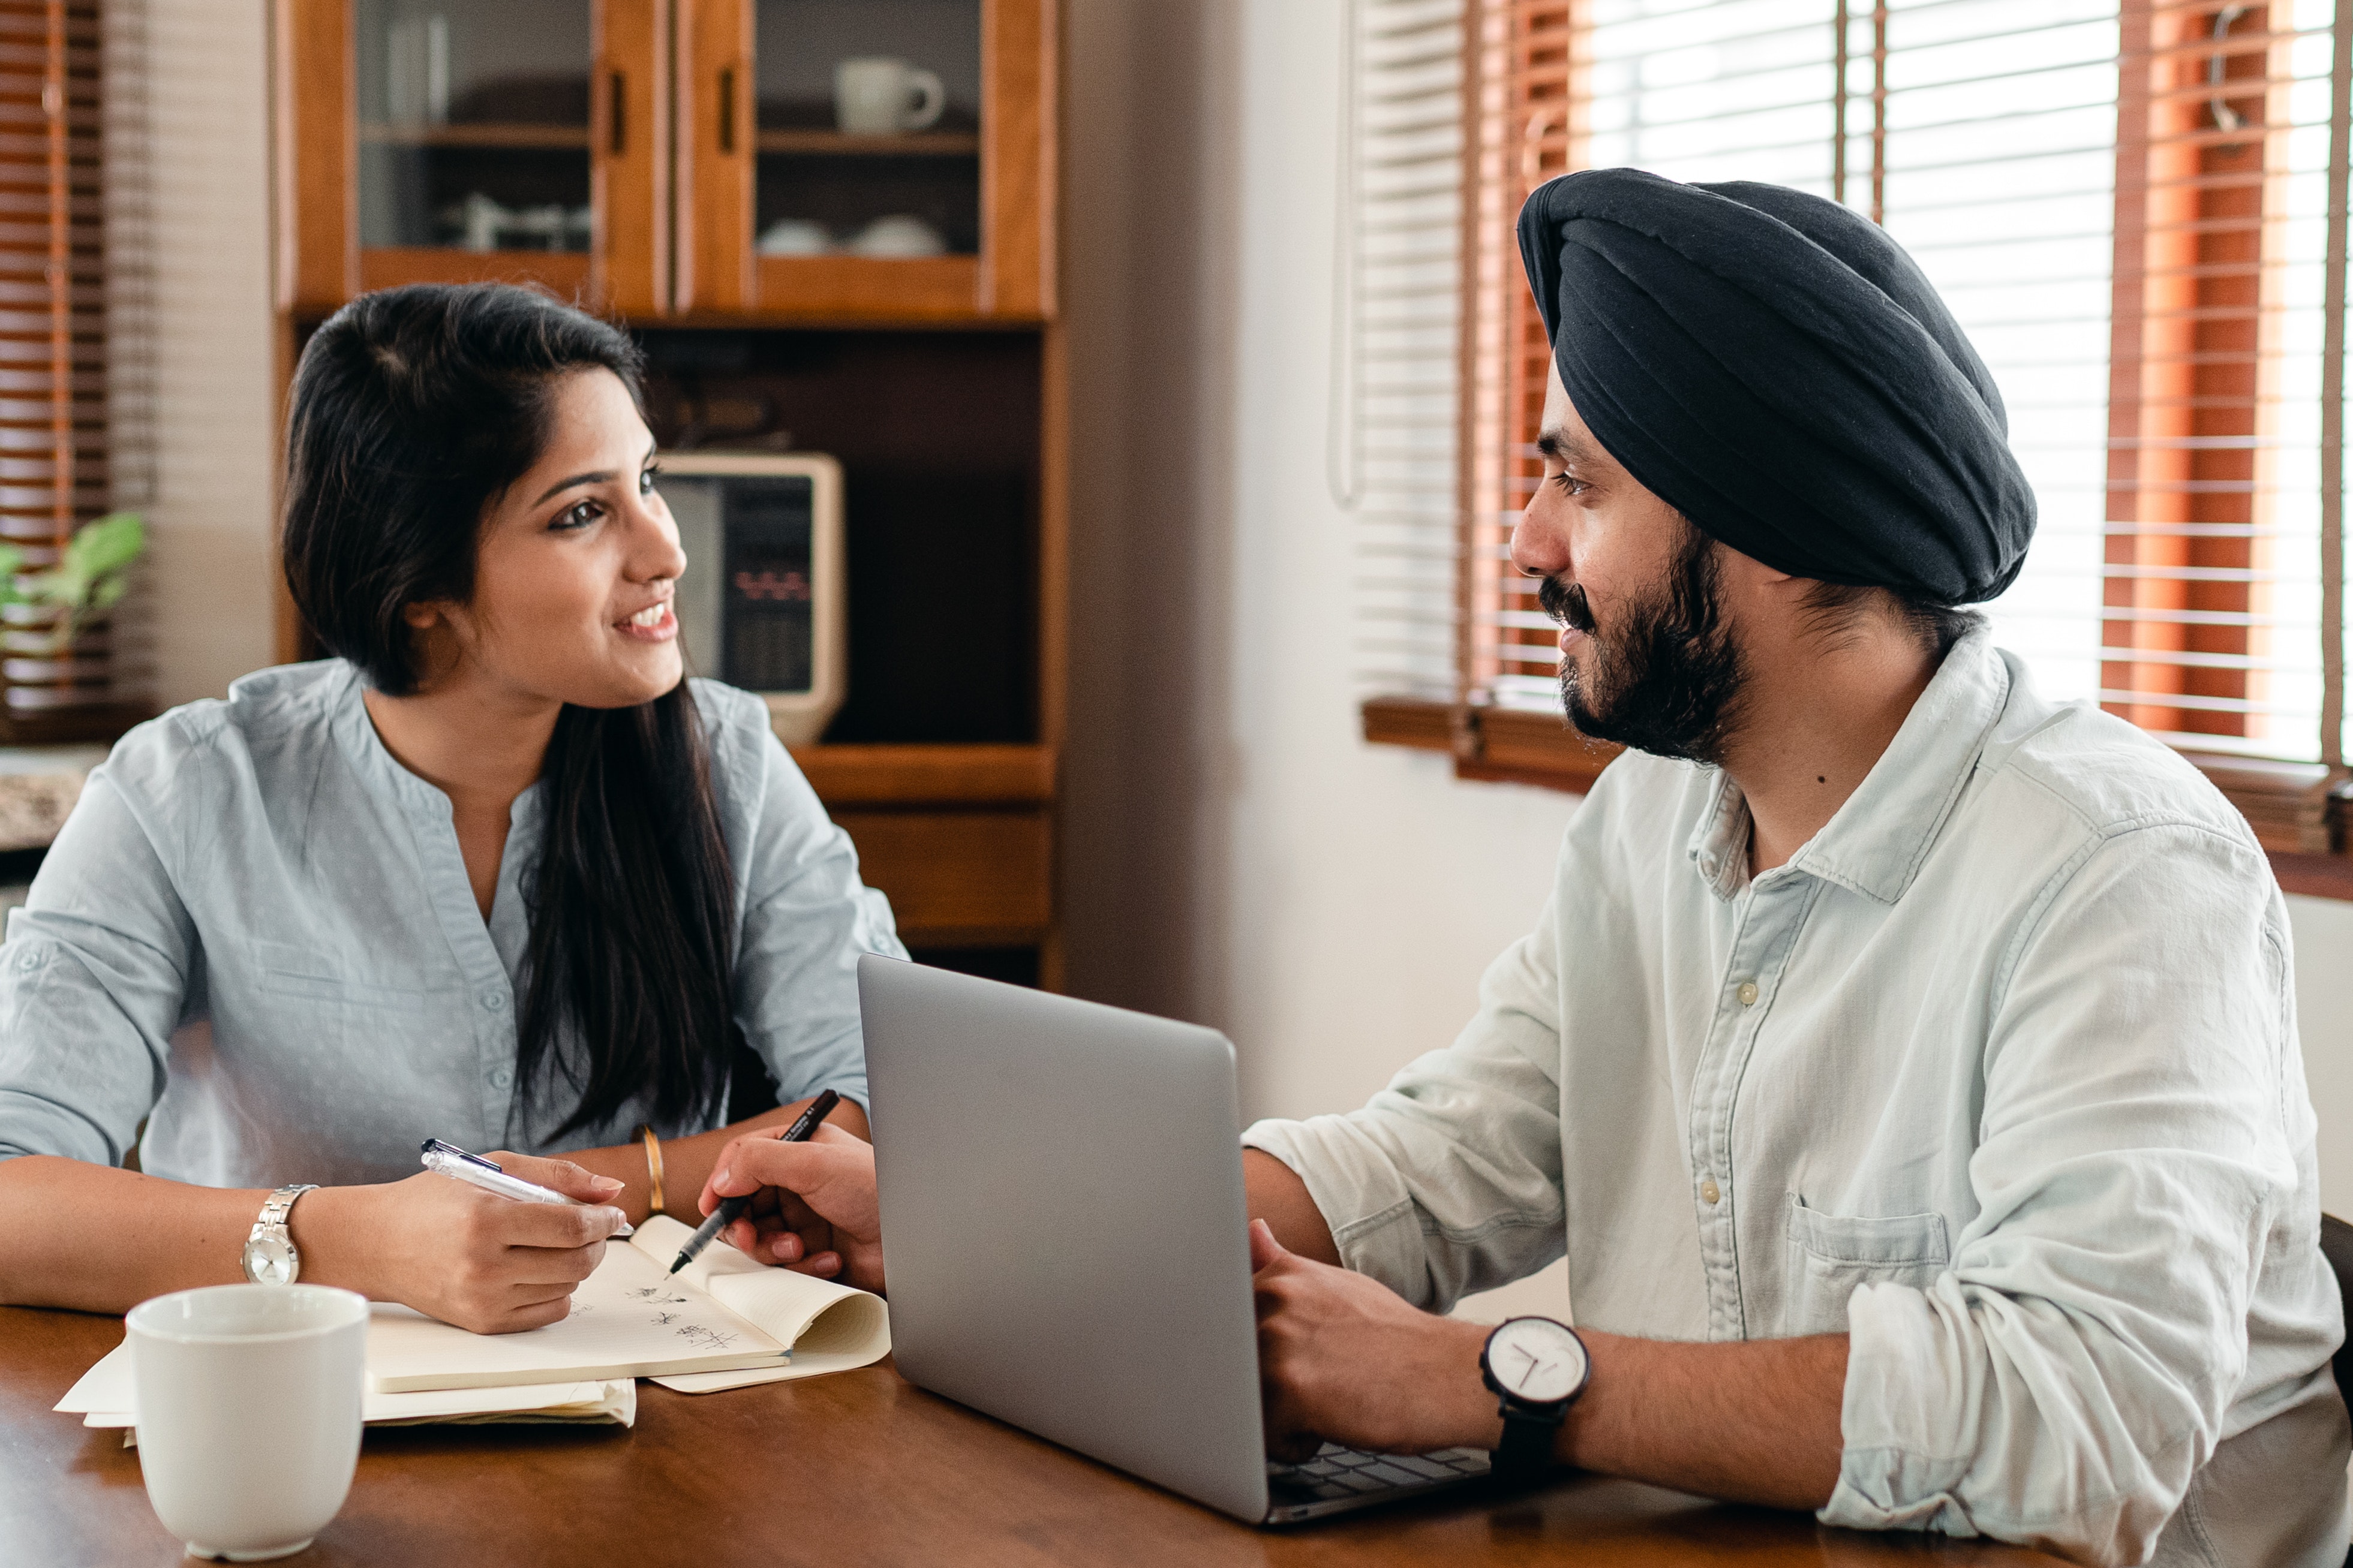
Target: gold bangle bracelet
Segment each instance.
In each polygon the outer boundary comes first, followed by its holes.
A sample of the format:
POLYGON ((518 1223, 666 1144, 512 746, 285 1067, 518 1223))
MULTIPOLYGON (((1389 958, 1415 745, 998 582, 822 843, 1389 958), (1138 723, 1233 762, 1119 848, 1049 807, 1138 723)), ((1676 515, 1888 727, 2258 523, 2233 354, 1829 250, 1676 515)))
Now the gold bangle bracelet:
POLYGON ((659 1139, 649 1122, 641 1128, 641 1136, 646 1153, 650 1190, 649 1215, 660 1215, 666 1213, 663 1194, 663 1161, 659 1139))

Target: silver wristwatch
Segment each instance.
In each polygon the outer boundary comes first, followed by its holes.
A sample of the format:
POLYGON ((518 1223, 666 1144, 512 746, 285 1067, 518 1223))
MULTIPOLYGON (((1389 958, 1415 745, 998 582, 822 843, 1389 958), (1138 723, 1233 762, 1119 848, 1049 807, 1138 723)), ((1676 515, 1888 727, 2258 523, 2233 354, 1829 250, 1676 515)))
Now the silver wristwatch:
POLYGON ((301 1194, 316 1189, 314 1184, 290 1184, 278 1189, 269 1195, 243 1247, 243 1269, 248 1281, 259 1284, 292 1284, 299 1279, 301 1260, 285 1223, 293 1203, 301 1194))

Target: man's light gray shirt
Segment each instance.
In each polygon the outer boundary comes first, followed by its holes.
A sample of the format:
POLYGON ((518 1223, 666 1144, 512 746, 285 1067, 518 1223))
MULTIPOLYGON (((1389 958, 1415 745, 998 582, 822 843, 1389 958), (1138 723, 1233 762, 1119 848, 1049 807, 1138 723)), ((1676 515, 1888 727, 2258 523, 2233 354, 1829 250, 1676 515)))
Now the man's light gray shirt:
POLYGON ((2096 1562, 2341 1566, 2347 1552, 2348 1418, 2327 1364, 2343 1332, 2337 1287, 2318 1251, 2314 1119, 2300 1063, 2284 901, 2243 819, 2187 763, 2117 718, 2042 700, 1981 630, 1957 645, 1862 786, 1788 864, 1750 879, 1746 802, 1720 771, 1628 753, 1609 766, 1571 823, 1539 925, 1488 970, 1477 1015, 1452 1046, 1413 1061, 1360 1112, 1256 1125, 1245 1137, 1301 1173, 1348 1263, 1432 1310, 1566 1258, 1577 1321, 1605 1331, 1700 1342, 1850 1332, 1841 1473, 1825 1522, 1997 1536, 2096 1562))
MULTIPOLYGON (((516 1029, 529 929, 523 894, 541 847, 543 783, 515 801, 490 920, 480 914, 444 793, 399 765, 374 731, 353 666, 327 661, 266 670, 131 731, 92 775, 0 948, 0 1158, 37 1152, 119 1164, 143 1119, 142 1168, 173 1179, 222 1187, 376 1182, 415 1174, 422 1139, 537 1153, 624 1142, 647 1115, 634 1104, 605 1124, 552 1139, 578 1093, 554 1084, 528 1117, 516 1078, 516 1029)), ((769 729, 765 706, 752 695, 700 679, 691 685, 711 745, 713 787, 735 881, 735 1017, 787 1101, 831 1088, 863 1105, 867 1093, 854 975, 860 951, 902 955, 885 900, 860 883, 854 852, 769 729)))

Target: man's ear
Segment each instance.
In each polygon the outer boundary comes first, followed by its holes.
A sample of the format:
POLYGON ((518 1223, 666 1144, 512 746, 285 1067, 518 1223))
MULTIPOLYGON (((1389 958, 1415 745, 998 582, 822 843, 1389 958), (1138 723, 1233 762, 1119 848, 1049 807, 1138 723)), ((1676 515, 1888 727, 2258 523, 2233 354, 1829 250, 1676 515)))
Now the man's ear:
POLYGON ((1794 592, 1803 592, 1809 584, 1788 573, 1780 571, 1716 541, 1718 579, 1736 598, 1773 602, 1785 600, 1794 592))

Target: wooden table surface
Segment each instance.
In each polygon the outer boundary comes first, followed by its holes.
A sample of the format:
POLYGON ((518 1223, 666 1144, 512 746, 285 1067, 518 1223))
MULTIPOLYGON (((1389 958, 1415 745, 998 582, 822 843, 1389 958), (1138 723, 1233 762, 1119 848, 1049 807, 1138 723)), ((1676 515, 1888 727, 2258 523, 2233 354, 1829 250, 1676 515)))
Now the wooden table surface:
MULTIPOLYGON (((1251 1529, 911 1386, 885 1364, 857 1373, 690 1397, 643 1384, 636 1427, 493 1426, 370 1430, 344 1510, 291 1568, 347 1564, 669 1564, 897 1568, 916 1565, 1238 1568, 1248 1565, 1692 1564, 2030 1564, 2052 1559, 1984 1544, 1827 1531, 1808 1517, 1714 1504, 1634 1484, 1582 1476, 1517 1496, 1436 1498, 1278 1531, 1251 1529)), ((134 1449, 49 1407, 122 1335, 119 1319, 0 1308, 0 1565, 172 1565, 181 1557, 146 1502, 134 1449)))

